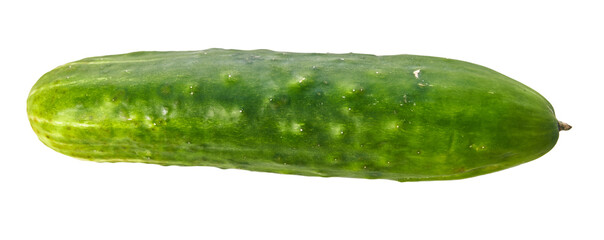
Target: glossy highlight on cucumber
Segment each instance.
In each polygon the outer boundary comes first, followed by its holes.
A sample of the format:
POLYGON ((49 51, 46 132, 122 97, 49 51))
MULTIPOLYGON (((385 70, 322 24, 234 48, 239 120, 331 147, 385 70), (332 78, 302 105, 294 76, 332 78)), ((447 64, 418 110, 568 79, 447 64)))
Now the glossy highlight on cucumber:
POLYGON ((493 70, 471 63, 444 58, 409 55, 392 55, 296 53, 265 50, 250 50, 207 49, 202 51, 160 52, 142 52, 87 58, 60 66, 42 76, 32 88, 27 101, 27 113, 33 130, 44 144, 60 153, 77 158, 101 162, 135 162, 165 165, 203 166, 311 176, 391 179, 401 181, 462 179, 506 169, 538 158, 553 148, 561 131, 571 127, 557 120, 552 106, 543 96, 526 86, 493 70))

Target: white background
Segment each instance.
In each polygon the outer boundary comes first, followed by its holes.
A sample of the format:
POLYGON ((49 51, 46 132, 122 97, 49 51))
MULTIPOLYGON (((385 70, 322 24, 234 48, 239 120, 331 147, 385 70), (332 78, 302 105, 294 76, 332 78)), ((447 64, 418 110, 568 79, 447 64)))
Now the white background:
POLYGON ((395 239, 604 239, 604 198, 602 194, 604 175, 602 108, 604 56, 602 35, 604 19, 599 1, 365 1, 217 1, 213 3, 172 1, 24 1, 5 1, 0 4, 1 43, 0 61, 1 98, 0 137, 0 239, 395 239), (544 95, 555 107, 558 118, 575 126, 571 131, 562 133, 556 147, 538 160, 507 170, 466 180, 406 183, 382 180, 304 177, 202 167, 165 167, 141 164, 104 164, 77 160, 57 153, 42 144, 30 128, 26 112, 26 100, 29 90, 41 75, 59 65, 86 57, 144 50, 200 50, 213 47, 243 49, 265 48, 278 51, 389 54, 419 54, 459 59, 490 67, 526 84, 544 95))

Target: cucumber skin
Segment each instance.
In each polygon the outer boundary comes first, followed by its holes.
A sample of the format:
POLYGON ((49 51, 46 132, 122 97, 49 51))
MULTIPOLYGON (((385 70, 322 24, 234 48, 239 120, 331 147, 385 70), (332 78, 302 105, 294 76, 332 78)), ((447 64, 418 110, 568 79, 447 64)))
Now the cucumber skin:
POLYGON ((32 128, 44 144, 61 153, 78 158, 101 162, 138 162, 164 165, 209 166, 312 176, 392 179, 398 181, 444 180, 467 178, 501 170, 536 159, 552 149, 558 138, 558 124, 552 107, 545 98, 525 85, 485 67, 461 61, 441 58, 409 55, 378 56, 362 54, 325 54, 276 52, 268 50, 244 50, 208 49, 201 51, 173 52, 143 52, 88 58, 60 66, 42 76, 32 89, 27 100, 27 111, 32 128))

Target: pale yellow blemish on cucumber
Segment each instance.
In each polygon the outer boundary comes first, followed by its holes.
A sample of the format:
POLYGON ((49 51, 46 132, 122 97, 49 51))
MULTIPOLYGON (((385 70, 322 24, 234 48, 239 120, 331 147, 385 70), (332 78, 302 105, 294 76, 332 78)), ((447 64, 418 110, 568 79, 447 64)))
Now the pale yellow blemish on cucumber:
POLYGON ((392 120, 384 123, 383 127, 387 130, 398 130, 401 126, 402 125, 399 120, 392 120))
POLYGON ((206 118, 211 119, 216 119, 220 121, 221 122, 231 122, 238 121, 241 116, 243 109, 237 108, 227 109, 223 107, 219 106, 212 106, 214 107, 209 107, 206 113, 206 118))
POLYGON ((337 124, 333 123, 329 125, 329 130, 330 128, 331 135, 335 136, 339 136, 344 134, 344 125, 342 124, 337 124))
POLYGON ((469 145, 469 148, 474 150, 477 151, 481 151, 486 149, 486 146, 484 145, 476 144, 473 144, 469 145))
POLYGON ((421 69, 416 69, 418 70, 413 71, 413 73, 416 79, 420 78, 419 77, 419 76, 421 69))
POLYGON ((294 134, 298 135, 303 133, 304 129, 302 127, 303 124, 294 122, 289 122, 281 121, 278 123, 278 127, 281 132, 286 133, 294 134))

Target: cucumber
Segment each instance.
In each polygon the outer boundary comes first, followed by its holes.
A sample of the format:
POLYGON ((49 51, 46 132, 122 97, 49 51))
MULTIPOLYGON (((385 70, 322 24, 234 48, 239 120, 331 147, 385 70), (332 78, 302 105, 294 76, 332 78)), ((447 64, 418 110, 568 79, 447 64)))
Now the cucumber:
POLYGON ((512 79, 490 69, 463 61, 433 57, 409 55, 326 54, 278 52, 267 50, 241 50, 210 49, 201 51, 163 52, 143 52, 87 58, 60 66, 42 76, 32 88, 27 101, 27 113, 33 130, 44 144, 58 152, 77 158, 101 162, 135 162, 165 165, 203 166, 311 176, 391 179, 398 181, 443 180, 468 178, 512 167, 539 158, 555 146, 560 130, 570 129, 569 125, 559 122, 550 103, 536 91, 512 79))

